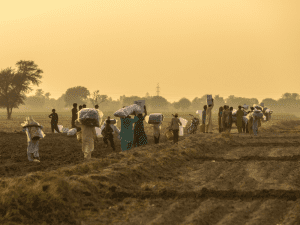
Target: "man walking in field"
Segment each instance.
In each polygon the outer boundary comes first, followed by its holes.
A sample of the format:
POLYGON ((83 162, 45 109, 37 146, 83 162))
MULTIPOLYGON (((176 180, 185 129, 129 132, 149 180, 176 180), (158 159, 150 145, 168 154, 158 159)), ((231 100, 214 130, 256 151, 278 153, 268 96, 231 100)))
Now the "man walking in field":
POLYGON ((237 118, 237 123, 238 133, 242 133, 243 122, 243 118, 244 114, 243 110, 240 108, 242 108, 239 104, 238 109, 236 114, 237 118))

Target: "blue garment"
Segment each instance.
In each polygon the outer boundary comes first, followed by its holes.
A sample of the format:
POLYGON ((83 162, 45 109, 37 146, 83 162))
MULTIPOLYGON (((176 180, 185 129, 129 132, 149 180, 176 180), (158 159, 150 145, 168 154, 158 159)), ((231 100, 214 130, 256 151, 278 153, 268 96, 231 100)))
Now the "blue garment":
POLYGON ((136 148, 137 147, 144 145, 148 143, 147 140, 147 135, 145 134, 143 121, 144 121, 146 114, 145 116, 139 115, 137 116, 138 120, 135 124, 134 127, 134 139, 133 144, 136 148))
POLYGON ((138 117, 135 116, 133 119, 129 118, 121 118, 121 129, 120 133, 121 143, 121 147, 122 151, 128 150, 131 149, 133 142, 133 135, 134 133, 132 127, 133 123, 137 122, 138 121, 138 117))

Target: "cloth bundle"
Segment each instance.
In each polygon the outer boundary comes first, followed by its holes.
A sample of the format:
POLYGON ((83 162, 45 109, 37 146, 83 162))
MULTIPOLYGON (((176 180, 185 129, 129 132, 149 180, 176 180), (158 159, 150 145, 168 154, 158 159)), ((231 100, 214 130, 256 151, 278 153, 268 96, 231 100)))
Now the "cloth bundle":
POLYGON ((248 123, 248 119, 247 116, 243 116, 243 120, 246 125, 248 123))
POLYGON ((99 127, 100 125, 100 120, 99 122, 100 117, 97 109, 91 108, 82 108, 78 113, 78 120, 80 123, 80 124, 88 126, 95 126, 99 127))
POLYGON ((136 113, 139 113, 141 114, 145 112, 144 111, 145 100, 138 100, 133 102, 135 103, 133 104, 136 104, 140 106, 141 110, 136 113))
POLYGON ((249 106, 250 105, 246 105, 244 104, 243 106, 245 110, 248 110, 249 106))
POLYGON ((64 128, 63 126, 62 131, 62 133, 68 133, 69 129, 68 128, 64 128))
POLYGON ((254 111, 253 113, 253 117, 262 118, 264 116, 262 112, 263 111, 254 111))
POLYGON ((207 95, 207 105, 211 105, 212 103, 212 95, 207 95))
POLYGON ((180 117, 179 119, 182 124, 182 127, 185 127, 187 125, 188 121, 188 120, 185 119, 180 117))
POLYGON ((36 139, 44 138, 46 136, 42 130, 43 126, 42 126, 32 118, 32 116, 25 118, 24 124, 23 122, 21 125, 25 130, 27 134, 28 141, 31 141, 33 138, 36 139))
POLYGON ((159 124, 162 120, 163 122, 163 118, 164 118, 162 113, 152 113, 154 114, 150 114, 149 117, 148 124, 159 124))
POLYGON ((74 136, 76 134, 77 130, 76 128, 74 128, 70 129, 67 133, 67 136, 74 136))
POLYGON ((134 111, 138 112, 141 111, 141 107, 139 105, 135 104, 128 106, 124 108, 120 109, 114 113, 114 116, 117 117, 126 117, 133 114, 134 111))
POLYGON ((233 116, 236 115, 237 111, 236 109, 233 109, 232 114, 233 116))
MULTIPOLYGON (((64 131, 63 130, 63 125, 59 125, 57 126, 60 132, 64 131)), ((55 129, 54 132, 54 133, 58 133, 55 129)))
POLYGON ((179 126, 179 136, 184 136, 184 131, 183 126, 179 126))
POLYGON ((41 129, 40 127, 27 127, 29 133, 31 138, 31 140, 36 139, 41 139, 45 137, 45 135, 41 129))

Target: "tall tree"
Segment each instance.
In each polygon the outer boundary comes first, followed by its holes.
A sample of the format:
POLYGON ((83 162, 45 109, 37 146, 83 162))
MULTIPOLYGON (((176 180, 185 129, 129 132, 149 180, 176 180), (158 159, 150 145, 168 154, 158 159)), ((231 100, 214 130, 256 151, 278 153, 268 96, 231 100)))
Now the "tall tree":
POLYGON ((191 105, 191 101, 189 99, 185 98, 181 98, 178 103, 181 109, 184 110, 188 110, 191 105))
POLYGON ((17 108, 20 104, 24 104, 24 99, 26 99, 25 93, 33 90, 29 86, 30 84, 39 85, 41 81, 39 80, 43 77, 40 75, 44 72, 32 61, 24 61, 22 60, 16 63, 17 72, 10 68, 5 69, 0 72, 0 94, 1 92, 0 99, 0 108, 7 108, 7 119, 11 119, 12 109, 17 108))
POLYGON ((67 89, 67 90, 64 97, 66 107, 71 106, 74 104, 72 103, 77 103, 78 105, 83 104, 84 104, 89 100, 88 97, 89 95, 90 97, 90 93, 88 89, 84 87, 80 86, 78 86, 71 88, 67 89))
POLYGON ((93 106, 97 104, 99 105, 100 104, 103 102, 108 100, 107 98, 109 97, 106 95, 100 95, 99 90, 97 90, 93 92, 92 98, 90 98, 90 100, 93 106))

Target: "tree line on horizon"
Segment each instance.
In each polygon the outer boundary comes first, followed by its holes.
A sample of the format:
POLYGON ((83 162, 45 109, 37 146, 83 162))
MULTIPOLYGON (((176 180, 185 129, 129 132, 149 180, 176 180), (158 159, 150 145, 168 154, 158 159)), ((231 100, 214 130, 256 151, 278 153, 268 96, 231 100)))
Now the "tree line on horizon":
MULTIPOLYGON (((196 110, 202 110, 206 103, 207 93, 201 97, 196 97, 191 101, 184 97, 177 101, 171 103, 162 96, 150 96, 147 92, 145 96, 120 96, 120 99, 114 100, 106 95, 101 95, 98 89, 91 94, 89 90, 85 87, 79 86, 68 88, 65 93, 61 95, 58 99, 50 98, 51 93, 46 93, 41 89, 37 89, 34 96, 28 96, 25 94, 33 90, 28 86, 31 84, 39 86, 40 85, 43 71, 32 61, 21 61, 16 63, 17 69, 7 68, 0 71, 0 109, 7 112, 7 119, 11 119, 12 110, 28 112, 39 112, 50 111, 55 108, 56 112, 63 111, 70 111, 75 101, 78 105, 86 104, 88 108, 98 104, 100 109, 104 111, 115 111, 125 106, 131 105, 135 100, 144 99, 147 106, 148 111, 159 111, 164 112, 168 111, 189 112, 196 110)), ((298 112, 300 109, 300 97, 298 93, 285 93, 277 100, 270 98, 266 98, 261 101, 267 106, 275 111, 281 111, 298 112)), ((232 95, 225 99, 217 94, 213 96, 215 104, 214 111, 216 112, 220 106, 227 105, 237 108, 237 106, 246 104, 250 106, 261 103, 255 98, 245 98, 232 95)))

